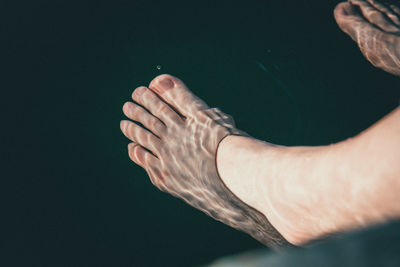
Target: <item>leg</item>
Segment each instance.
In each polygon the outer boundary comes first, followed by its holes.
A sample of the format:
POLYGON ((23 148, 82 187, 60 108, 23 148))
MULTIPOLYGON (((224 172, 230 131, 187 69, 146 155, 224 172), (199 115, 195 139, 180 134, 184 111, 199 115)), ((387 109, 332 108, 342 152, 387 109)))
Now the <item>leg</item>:
POLYGON ((233 119, 217 109, 210 109, 203 101, 192 94, 182 81, 169 75, 162 75, 155 78, 148 88, 140 87, 133 92, 133 99, 150 112, 131 102, 124 104, 124 112, 131 120, 141 122, 147 130, 130 121, 121 121, 121 128, 124 134, 135 143, 129 146, 129 154, 132 160, 145 168, 153 184, 160 189, 182 199, 194 207, 214 218, 249 234, 266 245, 277 246, 292 244, 299 245, 335 233, 399 217, 400 213, 399 199, 400 147, 400 107, 358 136, 333 145, 314 147, 283 147, 260 141, 235 128, 233 119))

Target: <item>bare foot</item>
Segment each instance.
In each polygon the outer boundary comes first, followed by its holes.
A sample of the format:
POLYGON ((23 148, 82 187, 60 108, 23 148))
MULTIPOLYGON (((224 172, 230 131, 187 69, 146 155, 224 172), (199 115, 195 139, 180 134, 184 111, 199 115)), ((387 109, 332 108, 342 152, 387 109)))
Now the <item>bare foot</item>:
POLYGON ((335 18, 340 28, 350 36, 359 46, 362 52, 369 62, 375 66, 400 77, 400 8, 394 5, 384 4, 377 0, 348 0, 350 1, 338 4, 334 12, 335 18))
MULTIPOLYGON (((135 90, 132 95, 133 100, 142 106, 128 101, 123 107, 124 114, 130 119, 141 123, 146 129, 128 120, 121 121, 121 130, 133 143, 129 144, 129 155, 132 160, 146 170, 153 184, 161 190, 182 199, 192 206, 204 212, 215 219, 249 234, 264 244, 274 247, 289 245, 285 239, 270 224, 263 213, 241 200, 228 189, 219 176, 216 164, 216 153, 221 140, 230 135, 249 136, 244 132, 236 129, 233 118, 225 114, 218 109, 209 107, 189 90, 182 81, 169 75, 160 75, 153 80, 148 87, 140 87, 135 90)), ((241 168, 244 166, 235 166, 241 168)))

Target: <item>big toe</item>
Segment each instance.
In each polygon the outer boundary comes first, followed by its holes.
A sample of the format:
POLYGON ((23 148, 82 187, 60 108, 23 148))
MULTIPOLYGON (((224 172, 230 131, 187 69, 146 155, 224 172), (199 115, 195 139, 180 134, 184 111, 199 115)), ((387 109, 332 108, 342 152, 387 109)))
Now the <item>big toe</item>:
POLYGON ((173 76, 166 74, 162 74, 153 79, 150 83, 149 88, 154 92, 167 103, 171 106, 182 115, 186 117, 192 117, 197 111, 207 109, 209 108, 205 102, 192 93, 184 83, 179 79, 173 76))
POLYGON ((368 27, 367 23, 357 12, 354 6, 347 2, 343 2, 338 4, 334 10, 334 15, 335 19, 342 31, 346 33, 356 42, 358 41, 357 38, 359 28, 368 27))

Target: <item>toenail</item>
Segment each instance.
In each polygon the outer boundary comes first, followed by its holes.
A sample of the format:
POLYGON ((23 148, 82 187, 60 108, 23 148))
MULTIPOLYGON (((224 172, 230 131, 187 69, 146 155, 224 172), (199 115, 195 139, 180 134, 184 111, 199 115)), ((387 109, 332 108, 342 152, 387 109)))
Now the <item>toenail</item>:
POLYGON ((164 78, 158 81, 159 87, 157 88, 160 93, 166 92, 165 91, 173 88, 175 84, 174 83, 170 78, 164 78))
POLYGON ((136 89, 135 92, 137 96, 139 96, 143 94, 146 90, 146 88, 144 87, 140 87, 136 89))

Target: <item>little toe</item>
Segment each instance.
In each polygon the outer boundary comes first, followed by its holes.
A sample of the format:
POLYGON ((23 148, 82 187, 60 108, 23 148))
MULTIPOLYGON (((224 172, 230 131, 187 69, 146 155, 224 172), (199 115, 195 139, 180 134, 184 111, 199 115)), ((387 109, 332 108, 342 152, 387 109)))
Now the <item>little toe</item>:
POLYGON ((151 81, 149 88, 159 95, 162 99, 177 110, 181 114, 186 117, 192 117, 194 113, 200 110, 208 109, 209 108, 205 102, 193 94, 183 82, 177 78, 167 74, 163 74, 158 76, 151 81))
POLYGON ((400 29, 380 10, 376 8, 368 2, 364 0, 349 0, 349 1, 352 5, 357 6, 360 10, 362 14, 365 19, 376 27, 380 29, 389 33, 396 33, 400 32, 400 29))
POLYGON ((164 123, 141 107, 131 102, 126 102, 123 107, 123 111, 126 116, 130 119, 138 122, 145 126, 148 129, 154 134, 160 138, 162 137, 166 130, 166 127, 164 123))
POLYGON ((164 171, 161 170, 160 165, 161 164, 153 164, 147 169, 146 170, 147 172, 153 185, 157 187, 159 189, 164 192, 167 192, 174 195, 173 192, 167 190, 166 184, 165 183, 168 176, 168 174, 164 171))
POLYGON ((137 143, 133 141, 133 143, 128 144, 128 152, 130 159, 140 166, 145 169, 149 167, 157 164, 158 159, 149 152, 147 151, 137 143))
POLYGON ((143 147, 144 147, 150 151, 155 155, 158 155, 160 150, 161 144, 161 140, 153 134, 136 124, 130 121, 126 120, 122 120, 120 124, 120 126, 121 130, 126 137, 132 141, 137 143, 143 147))
POLYGON ((137 88, 132 94, 132 99, 150 111, 152 115, 153 115, 161 121, 166 125, 169 125, 183 122, 182 118, 167 104, 156 94, 151 90, 143 86, 137 88))

